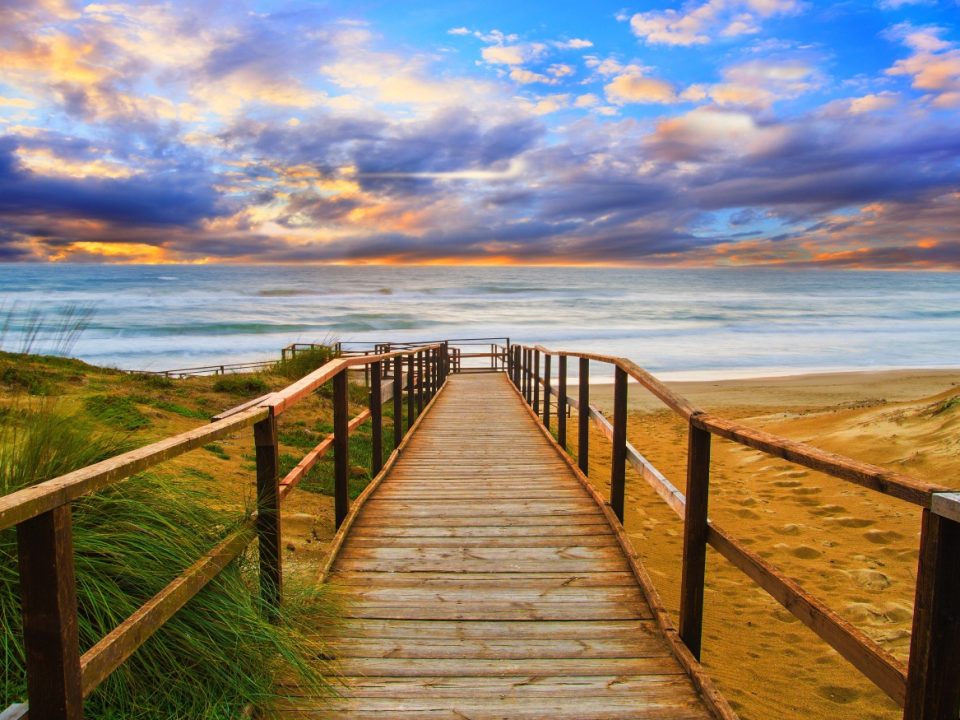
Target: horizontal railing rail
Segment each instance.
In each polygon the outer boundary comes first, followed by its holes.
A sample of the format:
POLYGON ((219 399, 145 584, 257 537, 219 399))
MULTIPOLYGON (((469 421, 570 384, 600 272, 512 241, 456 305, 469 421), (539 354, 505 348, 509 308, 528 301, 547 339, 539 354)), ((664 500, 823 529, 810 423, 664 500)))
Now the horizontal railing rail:
POLYGON ((551 429, 551 397, 557 396, 556 435, 559 446, 567 451, 567 406, 578 410, 577 466, 586 476, 589 472, 589 423, 593 422, 612 444, 609 506, 622 524, 624 518, 625 469, 628 462, 683 521, 684 531, 678 635, 695 658, 700 657, 703 618, 706 546, 710 545, 824 640, 901 707, 906 720, 956 720, 960 711, 960 573, 955 565, 960 554, 960 493, 948 488, 778 436, 704 412, 630 360, 609 355, 548 349, 542 346, 511 345, 508 351, 508 373, 515 386, 547 429, 551 429), (905 665, 788 576, 708 519, 711 439, 713 435, 922 507, 921 537, 909 662, 905 665), (683 493, 626 440, 628 378, 632 378, 688 423, 687 493, 683 493), (613 423, 589 402, 590 362, 614 365, 613 423), (568 358, 578 361, 578 399, 567 395, 568 358), (557 357, 557 378, 554 386, 551 363, 557 357))
POLYGON ((27 717, 74 720, 83 717, 83 701, 157 630, 247 548, 254 538, 258 540, 260 601, 266 616, 276 619, 282 599, 280 510, 282 501, 321 458, 333 448, 335 520, 338 528, 348 513, 349 434, 369 420, 372 438, 372 475, 377 476, 383 468, 383 404, 392 401, 395 449, 404 437, 404 394, 407 429, 441 387, 450 371, 448 347, 440 342, 391 352, 334 359, 293 384, 217 415, 211 423, 0 497, 0 530, 16 527, 18 547, 28 702, 15 705, 0 713, 4 720, 27 717), (79 645, 71 524, 71 502, 159 464, 252 426, 256 457, 257 508, 213 548, 81 656, 79 645), (279 477, 278 417, 327 382, 333 383, 334 432, 324 438, 283 478, 279 477), (370 371, 369 407, 350 419, 347 371, 362 366, 370 371))

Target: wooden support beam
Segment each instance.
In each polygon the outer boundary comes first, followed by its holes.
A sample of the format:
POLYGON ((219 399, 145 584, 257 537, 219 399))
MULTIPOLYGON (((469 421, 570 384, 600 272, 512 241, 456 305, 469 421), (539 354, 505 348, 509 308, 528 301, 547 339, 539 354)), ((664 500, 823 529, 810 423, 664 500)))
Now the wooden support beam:
POLYGON ((558 361, 558 396, 557 419, 557 434, 558 442, 562 449, 567 450, 567 409, 568 405, 567 398, 567 356, 559 356, 558 361))
POLYGON ((544 388, 543 395, 544 399, 543 406, 543 424, 548 430, 550 429, 551 415, 551 355, 545 353, 544 358, 544 388))
POLYGON ((401 356, 396 356, 393 360, 393 404, 394 426, 394 448, 398 447, 403 437, 403 362, 401 356))
POLYGON ((17 525, 17 534, 21 596, 29 707, 32 718, 56 720, 82 720, 83 709, 70 505, 63 505, 17 525))
POLYGON ((690 422, 688 426, 687 490, 684 523, 684 537, 682 563, 679 634, 696 659, 700 660, 703 612, 706 550, 708 530, 707 513, 708 506, 711 434, 690 422))
POLYGON ((424 402, 424 353, 422 351, 416 353, 417 363, 417 380, 416 384, 417 388, 417 415, 419 416, 423 410, 424 402))
POLYGON ((957 564, 960 553, 960 524, 926 509, 922 512, 921 541, 908 672, 904 720, 955 720, 960 714, 960 575, 957 564))
POLYGON ((535 414, 540 415, 540 392, 541 388, 540 365, 540 354, 539 350, 534 350, 533 357, 533 402, 532 406, 535 414))
POLYGON ((282 552, 280 512, 279 467, 279 454, 276 415, 271 411, 267 418, 254 425, 254 437, 256 456, 257 502, 256 528, 258 540, 260 589, 260 598, 265 615, 272 620, 277 620, 282 599, 282 552))
POLYGON ((627 409, 628 375, 619 366, 615 370, 614 395, 614 414, 612 446, 610 495, 610 505, 619 520, 623 524, 624 516, 625 481, 627 433, 627 409))
POLYGON ((590 421, 589 404, 589 359, 580 357, 579 362, 578 392, 579 396, 578 427, 578 447, 577 452, 579 469, 585 476, 589 476, 589 425, 590 421))
POLYGON ((334 483, 335 523, 338 529, 349 510, 348 480, 349 466, 349 435, 348 384, 347 371, 343 370, 333 378, 334 430, 334 483))
POLYGON ((416 416, 415 403, 415 389, 414 385, 415 369, 415 356, 412 352, 407 358, 407 363, 408 367, 407 372, 407 420, 408 428, 412 426, 416 416))
POLYGON ((382 413, 383 409, 382 386, 382 365, 379 361, 371 364, 371 381, 370 396, 371 426, 371 472, 374 477, 379 473, 383 465, 383 430, 382 413))

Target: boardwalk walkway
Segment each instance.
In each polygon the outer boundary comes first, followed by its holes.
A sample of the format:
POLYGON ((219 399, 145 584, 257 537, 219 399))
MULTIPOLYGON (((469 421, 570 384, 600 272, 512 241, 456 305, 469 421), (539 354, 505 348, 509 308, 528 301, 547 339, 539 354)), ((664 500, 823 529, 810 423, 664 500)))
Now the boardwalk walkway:
POLYGON ((330 579, 346 593, 346 616, 334 647, 347 683, 343 701, 305 699, 282 712, 287 718, 473 718, 687 719, 711 717, 659 632, 650 609, 610 526, 595 502, 541 432, 504 374, 453 375, 393 468, 360 511, 334 563, 330 579))

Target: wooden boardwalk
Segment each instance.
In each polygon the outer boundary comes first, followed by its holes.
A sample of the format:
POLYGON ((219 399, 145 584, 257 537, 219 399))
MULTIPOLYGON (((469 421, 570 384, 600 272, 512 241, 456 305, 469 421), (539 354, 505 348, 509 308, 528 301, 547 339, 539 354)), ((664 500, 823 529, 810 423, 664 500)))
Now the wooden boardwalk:
POLYGON ((343 590, 346 616, 333 647, 346 683, 343 700, 303 698, 280 712, 286 718, 472 718, 686 719, 712 717, 665 640, 614 532, 601 509, 539 427, 504 374, 453 375, 390 471, 360 508, 332 565, 328 579, 343 590))

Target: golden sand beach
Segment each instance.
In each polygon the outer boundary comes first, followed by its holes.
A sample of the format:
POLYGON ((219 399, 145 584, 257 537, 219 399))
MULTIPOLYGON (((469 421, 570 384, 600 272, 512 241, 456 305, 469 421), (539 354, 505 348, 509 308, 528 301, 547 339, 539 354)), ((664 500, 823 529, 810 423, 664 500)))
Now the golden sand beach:
MULTIPOLYGON (((916 574, 920 513, 914 506, 716 438, 713 443, 710 518, 785 572, 901 660, 907 660, 916 574)), ((702 408, 767 431, 953 487, 960 487, 960 372, 923 370, 828 374, 713 382, 674 383, 670 385, 702 408)), ((711 549, 708 559, 703 662, 744 719, 829 718, 836 720, 900 717, 896 706, 814 634, 711 549)), ((625 526, 670 609, 677 611, 683 524, 634 472, 628 475, 625 526)), ((681 490, 685 480, 686 434, 684 424, 640 387, 631 385, 628 439, 681 490)), ((592 437, 590 475, 606 492, 610 444, 596 431, 592 437)), ((592 402, 606 411, 612 407, 612 386, 592 386, 592 402)))

